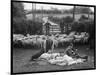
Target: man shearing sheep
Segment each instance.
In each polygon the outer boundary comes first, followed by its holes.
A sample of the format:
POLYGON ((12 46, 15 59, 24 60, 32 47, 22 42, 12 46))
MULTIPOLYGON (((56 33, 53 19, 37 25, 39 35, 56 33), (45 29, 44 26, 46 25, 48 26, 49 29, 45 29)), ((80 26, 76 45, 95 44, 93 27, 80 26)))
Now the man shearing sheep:
POLYGON ((71 44, 71 45, 67 47, 64 53, 73 58, 79 59, 77 58, 85 59, 86 62, 88 60, 88 56, 81 56, 77 53, 77 49, 73 48, 73 44, 71 44))

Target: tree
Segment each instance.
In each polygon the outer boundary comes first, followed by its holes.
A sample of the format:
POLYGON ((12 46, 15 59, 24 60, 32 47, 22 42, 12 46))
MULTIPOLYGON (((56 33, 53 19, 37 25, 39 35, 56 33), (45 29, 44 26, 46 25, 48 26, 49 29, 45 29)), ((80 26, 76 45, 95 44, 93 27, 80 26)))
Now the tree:
POLYGON ((61 33, 64 33, 64 24, 63 20, 61 20, 60 25, 61 33))
POLYGON ((63 30, 65 27, 65 33, 68 34, 69 34, 69 29, 68 31, 69 27, 73 21, 74 19, 72 17, 68 16, 66 17, 65 17, 61 20, 63 20, 63 30))
POLYGON ((13 17, 16 17, 19 18, 17 17, 21 18, 25 18, 25 14, 24 7, 22 3, 13 2, 12 5, 13 8, 12 9, 13 17))
POLYGON ((89 12, 93 12, 92 11, 89 7, 77 6, 75 6, 71 9, 68 10, 70 11, 68 12, 73 13, 75 9, 75 13, 79 13, 88 14, 89 12))
POLYGON ((12 4, 12 9, 13 23, 13 33, 22 33, 26 30, 25 28, 25 24, 26 20, 25 22, 26 17, 23 4, 22 3, 14 2, 12 4))
POLYGON ((80 11, 82 13, 86 13, 87 14, 92 11, 91 10, 89 7, 83 7, 85 8, 81 8, 80 11))
POLYGON ((72 27, 72 31, 80 32, 84 32, 85 30, 85 23, 83 22, 73 22, 72 27))
POLYGON ((75 14, 76 6, 74 6, 73 11, 73 20, 75 20, 75 14))
POLYGON ((81 15, 81 16, 79 20, 80 21, 88 20, 88 17, 84 15, 81 15))
POLYGON ((73 22, 73 18, 69 16, 63 18, 63 21, 66 25, 66 23, 70 23, 73 22))

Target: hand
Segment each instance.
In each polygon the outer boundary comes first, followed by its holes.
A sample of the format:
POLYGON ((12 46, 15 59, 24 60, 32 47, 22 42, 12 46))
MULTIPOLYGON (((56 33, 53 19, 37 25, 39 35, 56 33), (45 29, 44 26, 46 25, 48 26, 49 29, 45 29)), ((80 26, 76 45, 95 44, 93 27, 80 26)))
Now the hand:
POLYGON ((74 49, 77 51, 78 51, 78 49, 74 49))

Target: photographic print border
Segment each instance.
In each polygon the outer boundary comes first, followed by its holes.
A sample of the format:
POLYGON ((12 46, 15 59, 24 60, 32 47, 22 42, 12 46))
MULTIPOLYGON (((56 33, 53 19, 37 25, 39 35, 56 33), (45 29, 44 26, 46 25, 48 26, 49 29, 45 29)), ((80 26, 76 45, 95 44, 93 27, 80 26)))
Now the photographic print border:
POLYGON ((37 73, 41 73, 54 72, 61 72, 65 71, 63 72, 68 71, 76 71, 89 70, 95 70, 96 68, 96 6, 94 5, 90 5, 80 4, 76 4, 62 3, 58 3, 44 2, 30 1, 13 1, 11 0, 11 75, 16 74, 28 74, 37 73), (26 3, 32 3, 45 4, 59 5, 75 6, 81 6, 90 7, 94 7, 94 17, 95 31, 95 38, 94 42, 95 40, 95 45, 94 58, 94 68, 82 69, 73 69, 67 70, 63 70, 55 71, 57 70, 51 71, 43 71, 39 72, 41 71, 37 72, 23 72, 17 73, 13 73, 13 33, 12 35, 13 31, 12 28, 13 30, 13 24, 12 26, 13 22, 12 20, 13 16, 12 9, 13 8, 12 3, 14 2, 19 2, 23 3, 21 2, 26 3))

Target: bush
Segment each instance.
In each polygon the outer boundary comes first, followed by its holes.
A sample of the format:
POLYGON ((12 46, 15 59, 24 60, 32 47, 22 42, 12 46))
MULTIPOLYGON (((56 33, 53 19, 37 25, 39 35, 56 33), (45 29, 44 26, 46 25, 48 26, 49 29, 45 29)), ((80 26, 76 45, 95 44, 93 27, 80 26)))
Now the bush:
POLYGON ((13 21, 13 33, 20 34, 25 34, 26 28, 25 29, 26 25, 25 27, 26 22, 25 24, 26 21, 23 19, 18 18, 14 18, 13 21))
POLYGON ((72 25, 72 30, 71 31, 81 32, 85 32, 89 33, 89 41, 88 42, 90 46, 90 48, 94 48, 95 46, 95 27, 94 20, 86 20, 88 21, 84 21, 74 22, 72 25))
POLYGON ((71 31, 81 32, 85 32, 85 23, 79 22, 73 22, 72 26, 72 30, 71 31))
POLYGON ((29 20, 19 20, 21 21, 16 20, 18 21, 13 21, 13 33, 16 34, 24 34, 22 35, 31 34, 41 34, 42 32, 42 23, 37 22, 29 20))
POLYGON ((14 2, 12 3, 13 9, 12 7, 13 17, 13 26, 12 24, 13 29, 13 33, 17 34, 21 34, 26 35, 27 33, 30 34, 41 34, 42 30, 41 32, 42 28, 42 26, 40 22, 33 21, 27 20, 24 8, 24 5, 22 3, 14 2))
POLYGON ((88 20, 88 17, 84 16, 86 15, 81 15, 80 19, 79 20, 79 21, 88 20))
POLYGON ((61 22, 61 18, 50 16, 49 15, 49 20, 55 23, 59 23, 58 24, 61 22))
POLYGON ((73 18, 69 16, 65 17, 60 20, 60 23, 61 33, 65 33, 68 34, 70 32, 66 29, 68 29, 68 26, 71 25, 69 24, 73 22, 73 18))
POLYGON ((68 16, 66 17, 65 17, 62 19, 65 24, 70 23, 74 22, 73 21, 73 18, 69 16, 68 16))

